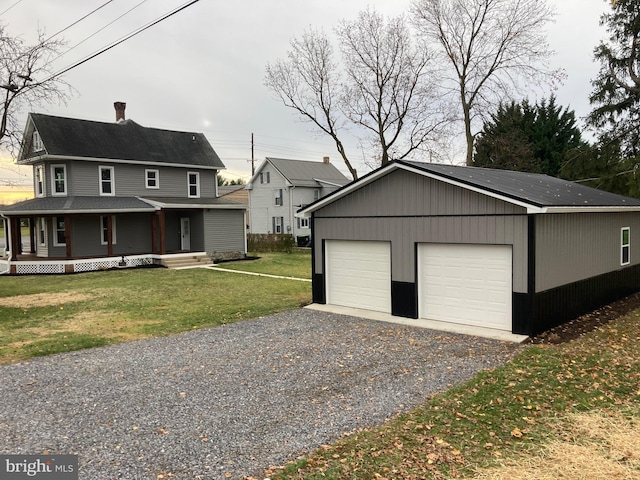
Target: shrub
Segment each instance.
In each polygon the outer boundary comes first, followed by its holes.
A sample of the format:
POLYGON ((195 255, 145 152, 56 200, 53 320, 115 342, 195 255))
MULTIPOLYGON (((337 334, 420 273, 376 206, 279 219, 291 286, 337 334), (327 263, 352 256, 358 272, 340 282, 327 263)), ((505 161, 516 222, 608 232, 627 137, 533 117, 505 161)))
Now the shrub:
POLYGON ((290 234, 248 234, 247 237, 248 247, 248 251, 257 252, 282 252, 291 253, 295 244, 294 236, 290 234))

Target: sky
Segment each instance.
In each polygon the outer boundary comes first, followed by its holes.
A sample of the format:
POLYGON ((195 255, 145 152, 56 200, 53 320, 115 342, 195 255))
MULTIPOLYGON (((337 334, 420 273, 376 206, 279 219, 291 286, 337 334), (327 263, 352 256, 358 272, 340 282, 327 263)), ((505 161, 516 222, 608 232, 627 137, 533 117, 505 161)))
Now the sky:
MULTIPOLYGON (((281 103, 263 83, 266 64, 286 57, 292 37, 299 37, 308 27, 319 28, 330 34, 341 19, 354 20, 360 12, 370 6, 389 17, 409 12, 410 0, 243 0, 236 2, 217 0, 201 0, 173 16, 65 74, 65 79, 76 91, 66 104, 40 105, 34 112, 108 122, 115 121, 114 101, 127 102, 126 117, 148 127, 204 133, 227 167, 226 177, 249 179, 251 170, 251 137, 253 133, 256 167, 266 156, 321 161, 325 155, 348 177, 346 170, 333 144, 281 103)), ((593 62, 593 49, 606 34, 599 24, 600 15, 609 8, 607 0, 564 0, 553 3, 558 16, 548 30, 549 44, 556 53, 550 66, 563 68, 567 76, 564 84, 554 92, 560 105, 574 110, 579 118, 589 113, 588 94, 599 67, 593 62)), ((109 4, 62 34, 71 50, 55 62, 55 72, 65 68, 184 4, 188 0, 112 0, 109 4), (98 33, 106 25, 136 5, 135 9, 98 33)), ((0 0, 0 20, 10 34, 31 42, 39 28, 51 36, 106 2, 101 0, 0 0)), ((0 163, 0 183, 31 183, 31 171, 16 167, 11 160, 3 159, 0 163)), ((356 139, 347 139, 346 144, 360 174, 368 170, 359 157, 356 139)), ((19 113, 23 124, 29 111, 19 113)))

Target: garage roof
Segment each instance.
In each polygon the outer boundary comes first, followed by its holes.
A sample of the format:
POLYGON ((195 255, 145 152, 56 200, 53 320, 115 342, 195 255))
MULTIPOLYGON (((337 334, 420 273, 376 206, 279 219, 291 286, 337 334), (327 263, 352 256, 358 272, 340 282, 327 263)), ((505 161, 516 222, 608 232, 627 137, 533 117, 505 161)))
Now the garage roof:
POLYGON ((308 216, 314 211, 381 177, 399 169, 406 170, 480 193, 527 208, 528 213, 549 213, 603 211, 619 211, 640 210, 640 200, 603 191, 565 180, 541 174, 474 167, 448 165, 410 161, 394 161, 298 211, 301 216, 308 216))

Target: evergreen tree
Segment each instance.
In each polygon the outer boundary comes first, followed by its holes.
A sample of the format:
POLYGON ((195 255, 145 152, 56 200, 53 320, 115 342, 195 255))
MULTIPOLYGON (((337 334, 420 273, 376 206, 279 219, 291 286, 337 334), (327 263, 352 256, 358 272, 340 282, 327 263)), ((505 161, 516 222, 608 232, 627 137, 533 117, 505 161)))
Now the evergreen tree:
POLYGON ((512 101, 509 105, 501 104, 498 109, 485 124, 477 139, 473 164, 476 166, 542 173, 557 177, 568 153, 582 145, 581 133, 576 124, 575 113, 556 105, 555 97, 551 96, 549 100, 543 99, 539 104, 531 105, 527 99, 518 104, 512 101))

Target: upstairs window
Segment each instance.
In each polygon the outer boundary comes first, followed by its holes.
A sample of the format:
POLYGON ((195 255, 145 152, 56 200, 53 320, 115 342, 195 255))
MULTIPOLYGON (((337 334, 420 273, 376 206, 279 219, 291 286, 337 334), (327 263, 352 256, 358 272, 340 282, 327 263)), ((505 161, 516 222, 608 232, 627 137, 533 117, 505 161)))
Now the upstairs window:
POLYGON ((279 189, 275 191, 275 205, 278 206, 282 206, 283 204, 283 190, 281 189, 279 189))
POLYGON ((63 196, 67 194, 66 167, 63 163, 62 165, 51 165, 52 176, 52 194, 55 196, 63 196))
POLYGON ((199 198, 200 196, 199 172, 187 172, 188 182, 188 198, 199 198))
POLYGON ((35 168, 35 177, 36 197, 42 197, 45 195, 44 172, 44 168, 41 164, 35 168))
POLYGON ((315 201, 319 200, 320 196, 320 190, 316 189, 314 191, 314 201, 315 201))
POLYGON ((99 169, 100 195, 107 196, 111 196, 115 195, 114 174, 114 167, 106 166, 100 166, 99 169))
POLYGON ((623 227, 621 230, 621 265, 626 265, 630 263, 630 227, 623 227))
POLYGON ((34 152, 38 152, 44 150, 44 147, 40 136, 38 132, 34 130, 33 135, 33 150, 34 152))
POLYGON ((270 183, 270 172, 266 171, 268 172, 261 172, 259 176, 260 180, 260 183, 263 184, 265 183, 268 184, 270 183))
POLYGON ((146 189, 159 189, 159 170, 145 169, 146 189))

